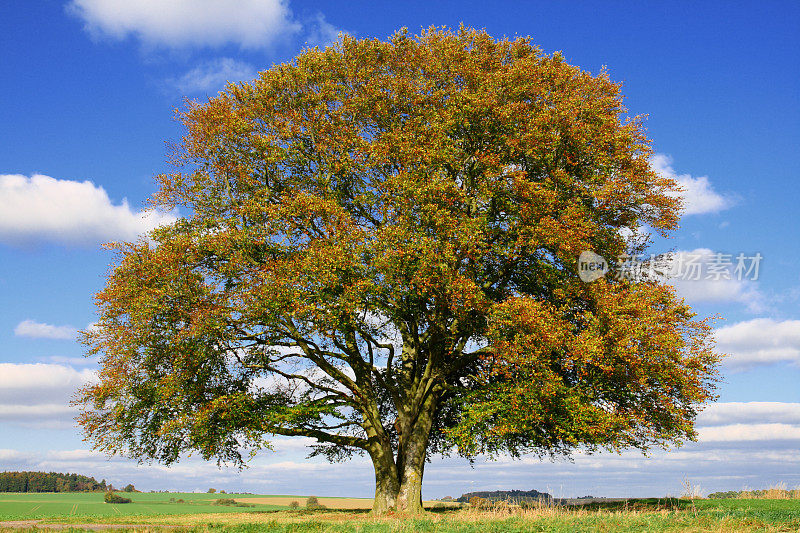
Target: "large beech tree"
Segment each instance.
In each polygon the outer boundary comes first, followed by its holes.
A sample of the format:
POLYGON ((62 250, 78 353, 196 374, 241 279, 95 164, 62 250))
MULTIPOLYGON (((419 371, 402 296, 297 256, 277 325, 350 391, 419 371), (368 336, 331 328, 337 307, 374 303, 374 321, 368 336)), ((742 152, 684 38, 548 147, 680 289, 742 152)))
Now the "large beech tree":
POLYGON ((567 64, 559 54, 545 55, 526 38, 499 40, 465 27, 458 31, 432 29, 414 37, 401 30, 387 42, 346 37, 325 50, 311 49, 246 83, 232 84, 206 103, 190 103, 179 113, 186 135, 175 150, 176 173, 159 176, 158 207, 178 207, 186 216, 135 243, 116 244, 119 258, 97 298, 100 320, 84 337, 92 353, 102 354, 99 382, 80 391, 80 424, 99 450, 170 464, 190 450, 225 464, 241 464, 274 435, 312 437, 318 443, 313 452, 335 461, 366 452, 375 466, 375 511, 420 512, 425 460, 438 453, 564 456, 574 451, 664 446, 695 438, 693 422, 703 403, 713 399, 718 361, 705 323, 668 287, 653 279, 580 281, 576 261, 582 250, 592 250, 612 261, 632 248, 626 236, 645 226, 665 235, 676 226, 680 212, 677 185, 649 168, 650 147, 640 119, 626 119, 619 84, 567 64))

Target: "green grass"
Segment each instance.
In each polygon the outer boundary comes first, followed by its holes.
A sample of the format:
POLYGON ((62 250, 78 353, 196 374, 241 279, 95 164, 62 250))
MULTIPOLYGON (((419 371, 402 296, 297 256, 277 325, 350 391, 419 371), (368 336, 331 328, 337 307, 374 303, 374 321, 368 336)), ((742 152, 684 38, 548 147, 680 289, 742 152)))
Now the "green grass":
POLYGON ((120 493, 120 494, 131 499, 131 504, 107 504, 103 502, 104 493, 0 493, 0 521, 61 518, 75 517, 84 518, 110 518, 126 516, 157 516, 183 514, 228 513, 240 513, 244 510, 253 511, 272 511, 286 508, 273 505, 255 505, 245 508, 233 506, 214 505, 214 501, 220 498, 246 497, 249 495, 227 494, 169 493, 120 493), (170 498, 183 499, 184 503, 170 502, 170 498))
POLYGON ((141 531, 144 524, 156 529, 160 526, 175 526, 182 532, 256 533, 261 532, 390 533, 423 532, 452 533, 550 532, 561 533, 581 531, 616 532, 681 532, 685 531, 746 532, 800 531, 800 500, 729 499, 725 500, 696 500, 654 499, 576 507, 561 507, 526 510, 438 510, 419 518, 390 517, 374 518, 364 511, 308 510, 291 511, 271 504, 244 508, 213 505, 217 498, 253 497, 249 495, 128 493, 135 503, 114 506, 102 503, 102 494, 0 494, 0 520, 16 520, 44 518, 49 522, 79 525, 90 523, 136 525, 135 530, 141 531), (170 503, 170 498, 186 500, 184 504, 170 503))

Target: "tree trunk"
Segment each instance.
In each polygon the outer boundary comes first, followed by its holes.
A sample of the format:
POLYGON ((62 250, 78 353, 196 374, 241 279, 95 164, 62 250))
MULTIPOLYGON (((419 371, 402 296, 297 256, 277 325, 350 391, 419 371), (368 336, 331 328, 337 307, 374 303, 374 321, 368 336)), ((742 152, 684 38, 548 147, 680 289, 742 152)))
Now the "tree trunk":
POLYGON ((423 473, 439 390, 435 388, 421 398, 415 407, 408 409, 398 409, 398 417, 394 424, 397 434, 397 450, 393 449, 392 441, 382 427, 372 421, 380 420, 377 411, 367 412, 364 418, 374 424, 364 424, 368 439, 367 451, 371 457, 375 473, 375 494, 373 506, 373 513, 378 515, 393 512, 416 515, 424 512, 421 493, 423 473))
POLYGON ((406 514, 421 514, 425 511, 422 505, 421 489, 422 485, 422 465, 412 467, 410 465, 405 468, 402 476, 402 480, 397 498, 397 510, 406 514))
POLYGON ((423 513, 421 490, 424 467, 436 401, 432 394, 423 403, 414 419, 406 418, 398 421, 399 442, 396 457, 388 440, 372 439, 373 446, 369 451, 375 471, 376 487, 373 514, 384 514, 391 511, 399 513, 416 515, 423 513))
POLYGON ((424 512, 421 494, 422 481, 430 433, 433 421, 433 411, 435 404, 435 399, 431 395, 423 405, 408 435, 404 440, 404 444, 398 454, 398 465, 400 486, 397 501, 397 509, 409 514, 420 514, 424 512))
POLYGON ((390 511, 405 514, 420 514, 424 512, 422 504, 421 492, 425 453, 427 437, 424 442, 415 442, 412 447, 414 453, 406 453, 400 471, 393 460, 386 461, 386 456, 391 457, 391 451, 385 452, 371 453, 375 474, 375 481, 376 485, 373 509, 373 514, 385 514, 390 511))
POLYGON ((378 515, 385 514, 396 509, 397 497, 400 487, 396 467, 394 463, 391 448, 377 447, 369 451, 371 456, 375 472, 375 491, 374 502, 372 512, 378 515))

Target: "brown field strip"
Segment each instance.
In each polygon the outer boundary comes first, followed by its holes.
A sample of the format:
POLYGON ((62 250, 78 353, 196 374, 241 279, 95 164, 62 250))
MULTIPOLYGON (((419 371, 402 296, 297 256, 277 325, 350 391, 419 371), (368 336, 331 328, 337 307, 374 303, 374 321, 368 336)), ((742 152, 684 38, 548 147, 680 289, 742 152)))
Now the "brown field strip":
MULTIPOLYGON (((373 498, 347 498, 325 497, 318 497, 319 503, 331 509, 371 509, 373 504, 373 498)), ((305 507, 307 496, 299 496, 295 497, 287 496, 266 496, 264 497, 236 498, 237 502, 245 503, 287 506, 294 501, 298 503, 301 507, 305 507)))
MULTIPOLYGON (((367 509, 371 509, 373 505, 373 498, 348 498, 326 497, 318 497, 319 503, 330 509, 344 509, 348 510, 367 509)), ((267 496, 261 497, 236 498, 237 502, 245 503, 287 506, 293 501, 298 503, 301 507, 305 507, 307 496, 267 496)), ((430 506, 440 502, 430 501, 425 501, 423 505, 430 506)))

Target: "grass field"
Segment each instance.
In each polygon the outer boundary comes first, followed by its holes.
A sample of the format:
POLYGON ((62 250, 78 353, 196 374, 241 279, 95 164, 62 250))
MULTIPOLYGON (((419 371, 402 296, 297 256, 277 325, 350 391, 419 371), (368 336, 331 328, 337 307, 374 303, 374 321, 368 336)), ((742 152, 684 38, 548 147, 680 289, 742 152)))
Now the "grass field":
MULTIPOLYGON (((225 494, 168 493, 119 493, 133 501, 128 504, 107 504, 103 502, 104 493, 0 493, 0 517, 1 521, 73 517, 106 518, 126 515, 147 516, 158 516, 180 514, 240 513, 244 508, 233 506, 213 505, 218 498, 246 498, 253 495, 225 494), (183 503, 170 502, 171 498, 177 500, 183 499, 183 503)), ((247 511, 271 511, 288 508, 284 505, 277 505, 266 502, 260 502, 248 508, 247 511)))
MULTIPOLYGON (((305 496, 280 496, 129 493, 135 503, 120 505, 103 504, 101 494, 0 494, 0 520, 47 519, 34 525, 39 529, 51 527, 82 529, 112 525, 137 531, 165 529, 196 532, 219 531, 242 533, 265 531, 288 532, 359 532, 363 533, 440 532, 482 533, 487 532, 563 532, 586 531, 620 532, 669 531, 769 532, 800 530, 800 500, 732 499, 724 500, 633 500, 628 502, 577 507, 545 507, 527 510, 511 509, 480 510, 438 508, 421 518, 388 517, 374 518, 366 511, 352 508, 367 501, 349 498, 320 498, 320 503, 332 508, 320 510, 290 510, 276 502, 297 501, 303 506, 305 496), (219 497, 230 497, 251 502, 252 507, 219 506, 212 503, 219 497), (170 498, 186 500, 184 504, 170 503, 170 498), (335 502, 348 509, 332 509, 335 502)), ((0 530, 9 529, 9 524, 0 524, 0 530)))

